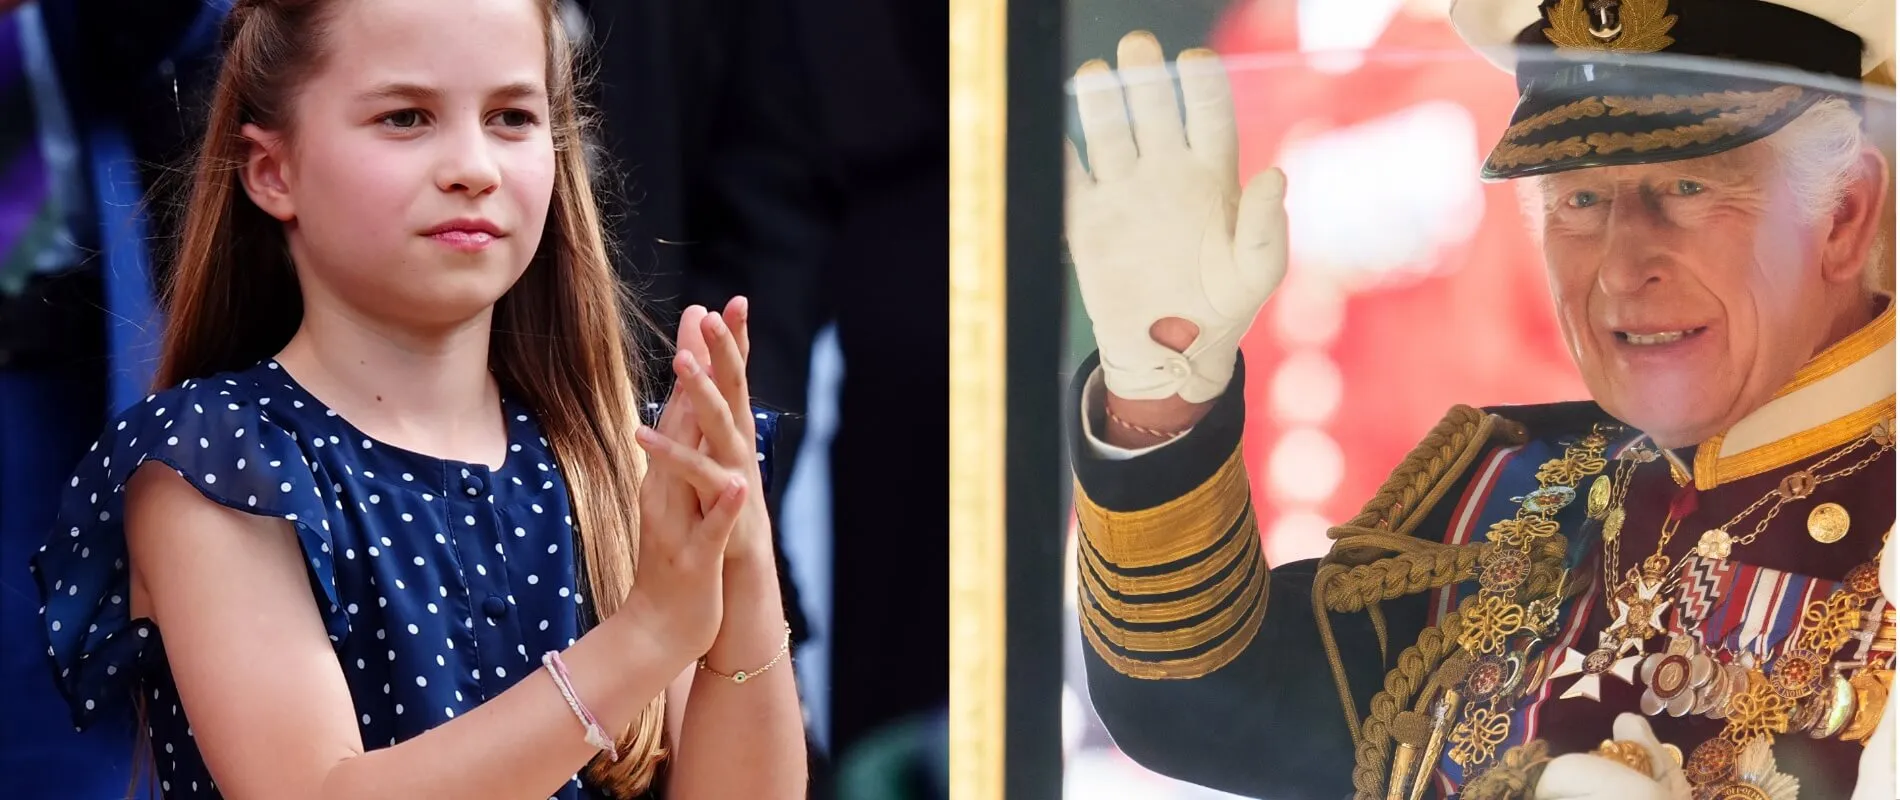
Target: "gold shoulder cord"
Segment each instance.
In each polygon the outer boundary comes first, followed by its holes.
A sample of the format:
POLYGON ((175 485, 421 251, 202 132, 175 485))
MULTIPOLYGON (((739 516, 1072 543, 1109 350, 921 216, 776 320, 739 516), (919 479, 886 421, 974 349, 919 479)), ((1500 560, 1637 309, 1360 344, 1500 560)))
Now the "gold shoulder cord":
MULTIPOLYGON (((1576 499, 1578 484, 1605 469, 1608 439, 1601 425, 1538 469, 1539 488, 1520 499, 1518 514, 1489 528, 1489 543, 1452 546, 1417 541, 1377 541, 1401 552, 1398 556, 1349 568, 1329 556, 1315 585, 1320 631, 1350 718, 1354 712, 1340 657, 1325 614, 1478 577, 1481 588, 1401 654, 1363 725, 1353 725, 1357 763, 1353 781, 1359 800, 1416 798, 1425 786, 1443 745, 1450 743, 1452 757, 1468 768, 1488 766, 1510 730, 1509 708, 1534 666, 1522 647, 1507 650, 1505 644, 1517 634, 1531 633, 1531 644, 1554 632, 1566 577, 1561 565, 1568 544, 1553 516, 1576 499), (1395 740, 1400 748, 1399 759, 1388 767, 1395 740)), ((1420 473, 1417 450, 1393 475, 1420 473)), ((1372 537, 1349 529, 1338 545, 1372 537)))
MULTIPOLYGON (((1469 406, 1454 406, 1398 466, 1357 516, 1327 533, 1335 542, 1316 574, 1313 586, 1313 606, 1322 646, 1331 667, 1348 730, 1356 741, 1360 738, 1359 721, 1341 656, 1327 614, 1376 609, 1376 603, 1466 579, 1476 560, 1475 547, 1466 551, 1411 538, 1406 516, 1425 497, 1427 506, 1443 493, 1488 441, 1498 420, 1469 406)), ((1386 647, 1382 625, 1378 626, 1382 658, 1386 647)))
POLYGON ((1478 778, 1466 782, 1460 793, 1462 800, 1515 800, 1529 796, 1549 761, 1548 744, 1542 740, 1536 740, 1510 749, 1499 760, 1498 764, 1478 778))

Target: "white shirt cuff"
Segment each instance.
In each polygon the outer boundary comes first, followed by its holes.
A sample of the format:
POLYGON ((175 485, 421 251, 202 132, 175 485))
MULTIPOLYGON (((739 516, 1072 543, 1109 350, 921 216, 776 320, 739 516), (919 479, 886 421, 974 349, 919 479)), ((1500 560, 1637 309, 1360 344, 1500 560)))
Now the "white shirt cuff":
POLYGON ((1090 375, 1085 384, 1082 400, 1081 417, 1082 432, 1094 456, 1104 460, 1117 461, 1130 460, 1156 451, 1178 441, 1180 437, 1138 449, 1129 449, 1110 445, 1098 437, 1094 431, 1097 417, 1105 419, 1106 392, 1102 371, 1098 366, 1090 375))

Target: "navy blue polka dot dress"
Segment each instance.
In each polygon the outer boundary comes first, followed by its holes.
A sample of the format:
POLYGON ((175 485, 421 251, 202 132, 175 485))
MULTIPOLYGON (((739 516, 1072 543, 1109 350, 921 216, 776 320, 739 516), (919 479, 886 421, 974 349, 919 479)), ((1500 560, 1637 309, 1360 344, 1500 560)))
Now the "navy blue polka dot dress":
MULTIPOLYGON (((273 360, 246 370, 194 381, 148 398, 120 415, 79 465, 62 498, 57 526, 33 560, 54 674, 80 728, 106 715, 132 714, 134 693, 146 708, 160 788, 168 799, 220 797, 193 743, 192 728, 169 673, 160 632, 149 619, 129 619, 129 576, 121 517, 124 483, 143 462, 163 461, 214 502, 242 511, 292 521, 308 564, 311 589, 349 686, 365 747, 394 745, 468 711, 539 670, 541 654, 573 644, 591 613, 577 590, 577 538, 562 474, 529 409, 504 399, 509 452, 500 470, 397 449, 367 437, 306 392, 273 360)), ((768 471, 776 414, 758 412, 759 457, 768 471)), ((596 797, 576 779, 551 795, 562 800, 596 797)))

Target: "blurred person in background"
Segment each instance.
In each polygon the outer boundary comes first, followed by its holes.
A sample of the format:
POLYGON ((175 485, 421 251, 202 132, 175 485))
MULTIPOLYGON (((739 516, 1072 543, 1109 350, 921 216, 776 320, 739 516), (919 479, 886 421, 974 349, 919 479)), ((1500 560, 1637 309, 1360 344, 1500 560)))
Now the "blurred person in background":
POLYGON ((157 335, 150 267, 159 244, 149 240, 148 189, 164 168, 180 159, 189 126, 180 96, 189 96, 215 56, 217 26, 226 4, 196 0, 88 0, 84 2, 0 2, 0 120, 0 320, 0 643, 0 773, 7 797, 94 800, 124 797, 132 776, 131 726, 103 724, 80 734, 53 687, 51 663, 42 648, 25 644, 42 638, 28 561, 52 523, 66 472, 110 413, 143 396, 151 376, 157 335))
MULTIPOLYGON (((762 299, 754 325, 751 386, 762 405, 805 411, 819 333, 831 325, 844 363, 827 474, 815 483, 831 498, 829 537, 831 586, 799 586, 787 609, 803 595, 818 617, 796 621, 828 651, 820 736, 845 779, 836 789, 839 797, 933 797, 942 794, 948 647, 939 622, 948 618, 945 431, 930 410, 947 401, 947 12, 945 6, 875 0, 730 0, 624 3, 583 2, 598 69, 597 110, 625 203, 613 219, 622 273, 630 284, 674 310, 738 293, 762 299), (893 453, 915 454, 903 471, 888 468, 893 453)), ((781 458, 790 462, 799 439, 792 428, 781 434, 781 458)), ((800 523, 773 509, 787 532, 800 523)), ((797 461, 777 481, 798 477, 797 461)))

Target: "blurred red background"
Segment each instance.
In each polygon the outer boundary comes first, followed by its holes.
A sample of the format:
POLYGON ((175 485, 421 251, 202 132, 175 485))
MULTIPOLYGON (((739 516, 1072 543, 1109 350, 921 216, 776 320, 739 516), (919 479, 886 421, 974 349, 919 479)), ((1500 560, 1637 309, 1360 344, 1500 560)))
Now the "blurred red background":
POLYGON ((1586 397, 1552 311, 1539 251, 1525 224, 1512 185, 1478 183, 1478 167, 1508 122, 1516 95, 1512 79, 1465 48, 1434 3, 1388 1, 1350 4, 1256 0, 1235 5, 1217 24, 1209 43, 1229 59, 1239 127, 1242 176, 1277 165, 1288 173, 1292 255, 1287 279, 1241 345, 1248 365, 1246 453, 1269 560, 1275 563, 1323 554, 1325 526, 1354 515, 1394 467, 1451 406, 1535 403, 1586 397))

